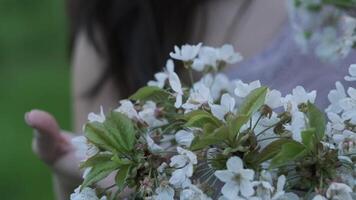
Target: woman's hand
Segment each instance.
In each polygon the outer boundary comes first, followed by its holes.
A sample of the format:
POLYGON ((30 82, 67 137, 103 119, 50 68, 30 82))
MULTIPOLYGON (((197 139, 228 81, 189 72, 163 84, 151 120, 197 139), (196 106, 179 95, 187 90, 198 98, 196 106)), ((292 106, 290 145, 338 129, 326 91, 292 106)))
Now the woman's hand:
MULTIPOLYGON (((25 114, 25 120, 28 125, 34 129, 33 150, 43 162, 44 162, 53 170, 55 181, 55 188, 58 200, 68 200, 70 195, 78 185, 80 185, 82 181, 82 171, 79 170, 80 161, 75 154, 75 149, 70 141, 73 135, 60 130, 57 122, 52 115, 44 111, 37 110, 33 110, 25 114)), ((112 174, 98 184, 98 187, 106 188, 115 183, 113 174, 112 174)), ((125 192, 122 194, 122 198, 129 193, 125 192)))
POLYGON ((82 181, 81 175, 82 173, 79 169, 79 161, 75 155, 75 149, 71 143, 71 135, 60 130, 57 122, 53 116, 46 112, 38 110, 33 110, 25 114, 25 120, 28 125, 34 129, 33 150, 38 157, 50 167, 54 173, 56 184, 56 188, 58 196, 58 199, 68 199, 69 195, 82 181))

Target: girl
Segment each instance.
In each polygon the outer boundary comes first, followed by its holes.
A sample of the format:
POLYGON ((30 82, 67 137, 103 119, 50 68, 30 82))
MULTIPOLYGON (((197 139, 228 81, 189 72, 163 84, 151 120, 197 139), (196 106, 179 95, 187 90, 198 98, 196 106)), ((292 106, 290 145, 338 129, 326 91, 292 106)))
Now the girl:
MULTIPOLYGON (((75 133, 80 133, 82 125, 86 122, 88 113, 98 109, 100 105, 109 110, 116 107, 118 100, 126 97, 140 87, 146 84, 163 65, 174 45, 203 42, 205 45, 214 46, 230 43, 244 56, 245 61, 236 66, 226 69, 226 74, 232 78, 239 78, 245 81, 261 80, 265 84, 283 92, 291 91, 297 85, 302 85, 308 90, 318 90, 317 104, 323 108, 327 103, 327 92, 334 87, 334 82, 341 79, 346 74, 347 68, 356 58, 355 52, 339 63, 327 64, 321 62, 311 54, 302 54, 294 41, 286 7, 286 0, 181 0, 177 1, 157 0, 132 0, 128 1, 120 0, 72 0, 68 2, 71 22, 73 79, 73 102, 75 133)), ((53 117, 44 111, 33 110, 25 114, 25 119, 28 125, 35 129, 36 134, 33 147, 37 155, 52 168, 55 180, 55 186, 58 199, 69 199, 69 195, 80 182, 81 178, 81 173, 78 169, 79 160, 75 158, 75 150, 70 141, 70 135, 61 130, 53 117)))

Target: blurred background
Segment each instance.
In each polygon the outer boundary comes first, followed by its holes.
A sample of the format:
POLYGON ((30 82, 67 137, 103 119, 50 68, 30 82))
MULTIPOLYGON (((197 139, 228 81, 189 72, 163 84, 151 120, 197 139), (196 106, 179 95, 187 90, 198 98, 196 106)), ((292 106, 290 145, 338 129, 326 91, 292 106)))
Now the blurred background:
POLYGON ((33 108, 43 109, 53 113, 63 129, 70 129, 70 86, 67 28, 66 23, 65 0, 0 0, 0 127, 1 131, 0 144, 0 192, 2 200, 49 200, 54 199, 52 188, 52 182, 49 169, 34 156, 31 149, 32 130, 24 124, 24 113, 33 108))

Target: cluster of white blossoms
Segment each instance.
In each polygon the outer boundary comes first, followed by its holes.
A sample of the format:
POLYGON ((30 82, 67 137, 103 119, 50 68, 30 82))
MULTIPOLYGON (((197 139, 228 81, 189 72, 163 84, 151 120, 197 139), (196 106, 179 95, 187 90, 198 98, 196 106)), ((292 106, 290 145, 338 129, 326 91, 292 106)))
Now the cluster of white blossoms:
MULTIPOLYGON (((352 155, 356 153, 356 133, 355 135, 356 127, 356 89, 352 87, 349 87, 346 92, 344 86, 340 82, 336 82, 336 89, 330 91, 328 98, 331 103, 326 111, 329 121, 327 125, 328 130, 327 133, 330 138, 330 142, 334 145, 340 150, 341 156, 346 155, 352 155)), ((356 64, 352 64, 349 69, 349 75, 344 77, 346 81, 356 81, 355 70, 356 72, 356 64)), ((342 157, 347 161, 352 164, 352 160, 346 157, 342 157)), ((352 187, 356 184, 353 180, 352 187)))
POLYGON ((217 71, 220 65, 225 63, 228 64, 234 64, 242 60, 242 56, 238 53, 234 51, 233 47, 230 45, 224 45, 220 48, 216 48, 204 46, 200 43, 197 45, 184 45, 180 48, 176 46, 174 47, 175 52, 170 53, 170 55, 173 59, 180 60, 187 63, 190 63, 192 68, 197 71, 202 71, 210 69, 217 71))
POLYGON ((309 47, 314 46, 316 55, 324 60, 330 61, 334 61, 347 56, 356 43, 356 20, 355 16, 350 16, 348 11, 340 8, 351 2, 340 2, 340 5, 336 6, 332 4, 338 4, 338 1, 307 0, 287 0, 288 3, 289 13, 292 23, 292 27, 295 33, 295 40, 305 53, 309 47))
MULTIPOLYGON (((99 114, 90 113, 84 129, 85 135, 73 139, 73 143, 77 148, 83 163, 81 167, 85 169, 84 182, 71 196, 71 200, 87 199, 92 200, 119 199, 118 194, 128 187, 134 192, 125 194, 128 199, 181 200, 208 200, 212 199, 229 200, 243 199, 250 200, 295 200, 306 198, 315 200, 322 199, 334 200, 338 199, 351 200, 355 198, 355 192, 356 118, 356 89, 350 88, 346 91, 340 82, 336 82, 336 89, 329 92, 330 105, 325 112, 329 120, 325 121, 324 114, 313 105, 316 98, 317 91, 306 91, 302 86, 298 86, 289 94, 284 95, 279 91, 262 86, 259 81, 247 83, 237 79, 232 81, 219 71, 229 64, 235 64, 241 60, 240 54, 236 52, 230 44, 218 48, 208 47, 199 44, 176 47, 170 55, 172 59, 182 63, 188 71, 204 72, 199 80, 188 85, 181 81, 175 70, 175 62, 169 59, 163 71, 156 74, 155 78, 129 98, 120 101, 120 106, 105 116, 102 109, 99 114), (116 174, 116 193, 111 188, 91 189, 98 187, 97 183, 112 173, 116 174), (106 191, 105 196, 100 196, 98 191, 106 191)), ((351 65, 346 80, 356 81, 356 65, 351 65)))

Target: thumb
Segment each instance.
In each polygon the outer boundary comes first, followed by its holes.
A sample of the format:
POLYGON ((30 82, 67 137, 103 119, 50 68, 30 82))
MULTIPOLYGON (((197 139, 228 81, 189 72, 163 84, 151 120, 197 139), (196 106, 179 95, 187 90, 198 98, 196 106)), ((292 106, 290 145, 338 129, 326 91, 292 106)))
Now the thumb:
POLYGON ((38 110, 33 110, 25 114, 25 120, 27 124, 35 130, 35 136, 33 140, 33 150, 42 160, 48 164, 53 164, 58 158, 62 156, 69 151, 71 146, 70 142, 66 136, 62 135, 58 124, 54 117, 50 114, 44 111, 38 110))

